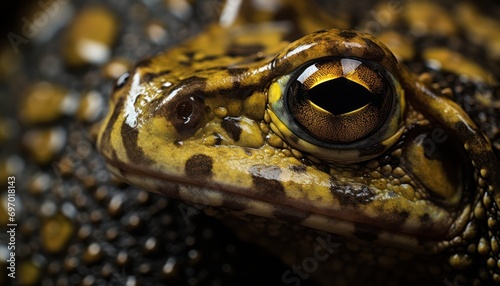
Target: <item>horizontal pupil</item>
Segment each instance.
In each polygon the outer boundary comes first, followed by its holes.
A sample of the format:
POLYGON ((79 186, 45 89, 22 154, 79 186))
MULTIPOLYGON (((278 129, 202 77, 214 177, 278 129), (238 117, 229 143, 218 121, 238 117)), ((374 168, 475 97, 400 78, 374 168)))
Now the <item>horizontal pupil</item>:
POLYGON ((308 91, 306 97, 313 103, 334 115, 341 115, 358 109, 372 102, 375 98, 371 92, 363 86, 343 77, 342 77, 324 82, 315 86, 308 91))

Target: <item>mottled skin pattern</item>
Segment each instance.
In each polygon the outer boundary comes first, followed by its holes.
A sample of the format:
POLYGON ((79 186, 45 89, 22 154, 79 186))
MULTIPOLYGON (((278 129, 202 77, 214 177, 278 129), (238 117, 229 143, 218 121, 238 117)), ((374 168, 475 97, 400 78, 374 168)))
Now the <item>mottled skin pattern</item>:
MULTIPOLYGON (((411 74, 406 67, 399 63, 388 48, 372 36, 351 30, 325 28, 342 27, 342 23, 320 17, 310 17, 307 7, 294 22, 284 22, 282 10, 294 18, 303 5, 289 1, 277 12, 254 18, 244 13, 229 27, 211 26, 198 36, 176 47, 137 63, 133 70, 118 81, 112 95, 109 113, 102 126, 97 144, 112 172, 133 185, 171 197, 256 216, 298 224, 339 236, 362 245, 378 245, 424 255, 443 254, 449 265, 435 271, 451 268, 471 275, 466 282, 493 281, 500 282, 498 227, 500 195, 500 163, 493 153, 490 142, 457 104, 434 90, 428 77, 411 74), (362 140, 337 144, 309 142, 293 132, 288 116, 283 117, 276 105, 286 96, 290 78, 295 79, 308 65, 324 60, 354 59, 380 69, 379 76, 391 75, 384 80, 392 86, 387 93, 393 100, 393 112, 376 132, 362 140)), ((354 82, 369 87, 371 83, 358 79, 354 82)))

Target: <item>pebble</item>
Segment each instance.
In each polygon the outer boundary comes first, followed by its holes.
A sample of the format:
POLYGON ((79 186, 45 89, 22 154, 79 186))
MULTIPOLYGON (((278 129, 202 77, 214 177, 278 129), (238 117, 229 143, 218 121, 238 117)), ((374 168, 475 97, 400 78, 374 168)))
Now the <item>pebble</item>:
POLYGON ((69 27, 66 31, 63 49, 63 56, 66 63, 70 66, 77 67, 88 64, 102 64, 109 60, 111 49, 116 39, 119 28, 118 22, 113 14, 106 8, 99 6, 90 6, 80 11, 73 20, 69 27))
POLYGON ((116 58, 111 60, 104 65, 102 70, 102 74, 105 78, 115 80, 125 73, 131 68, 132 64, 130 61, 124 59, 118 58, 116 58))
POLYGON ((56 121, 64 115, 72 115, 78 106, 78 101, 76 97, 71 95, 68 90, 61 86, 47 82, 38 82, 27 89, 20 106, 20 117, 23 123, 31 125, 31 124, 50 123, 56 121))
POLYGON ((403 12, 403 17, 410 27, 413 34, 417 36, 431 35, 442 36, 451 36, 457 34, 457 28, 455 23, 450 14, 439 4, 431 2, 426 2, 416 1, 414 2, 407 3, 403 12))
POLYGON ((377 38, 379 40, 387 46, 393 53, 399 61, 407 61, 413 59, 415 52, 414 46, 412 42, 399 33, 392 31, 388 31, 380 34, 377 38))
POLYGON ((37 129, 31 130, 24 134, 22 141, 25 148, 31 156, 31 158, 37 163, 41 165, 45 165, 51 163, 56 159, 56 155, 61 152, 65 145, 66 141, 66 132, 63 128, 59 127, 52 127, 54 128, 42 129, 37 129))
POLYGON ((73 222, 62 214, 57 214, 44 220, 42 224, 41 231, 41 235, 42 245, 45 250, 51 253, 56 253, 60 252, 65 249, 65 247, 72 235, 74 230, 73 222))
POLYGON ((10 139, 14 138, 14 136, 18 134, 18 131, 19 127, 16 121, 12 119, 8 118, 4 118, 0 117, 0 144, 10 139))
POLYGON ((105 104, 104 104, 102 95, 98 92, 92 90, 83 95, 76 115, 78 120, 88 123, 95 122, 99 117, 103 111, 105 104))

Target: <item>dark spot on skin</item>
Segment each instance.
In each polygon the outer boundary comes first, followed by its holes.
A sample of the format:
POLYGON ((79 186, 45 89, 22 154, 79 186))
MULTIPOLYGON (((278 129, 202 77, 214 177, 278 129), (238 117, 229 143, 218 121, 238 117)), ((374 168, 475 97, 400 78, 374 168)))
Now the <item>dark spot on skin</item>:
MULTIPOLYGON (((401 227, 406 221, 409 216, 409 213, 406 211, 399 212, 395 211, 392 217, 395 220, 388 225, 389 226, 395 228, 401 227)), ((383 212, 383 208, 379 211, 383 212)))
POLYGON ((234 141, 239 141, 242 130, 239 124, 239 120, 234 118, 229 117, 225 117, 221 123, 222 128, 223 128, 234 141))
POLYGON ((372 40, 367 38, 363 38, 364 42, 365 42, 366 50, 370 52, 366 55, 367 58, 376 62, 380 62, 387 55, 384 51, 379 45, 375 44, 372 40))
POLYGON ((190 51, 186 52, 184 54, 187 58, 192 59, 194 57, 195 53, 196 52, 190 51))
POLYGON ((246 56, 244 57, 248 56, 259 53, 259 52, 263 51, 265 47, 261 45, 257 44, 244 45, 238 44, 234 44, 229 47, 229 48, 227 52, 227 55, 231 57, 246 56))
MULTIPOLYGON (((195 61, 199 63, 201 62, 210 61, 214 61, 222 57, 219 55, 208 55, 206 56, 198 59, 195 61)), ((219 68, 214 68, 214 69, 218 69, 223 70, 219 68)))
POLYGON ((186 161, 185 168, 186 177, 187 176, 191 178, 202 179, 206 179, 211 177, 213 173, 212 174, 213 166, 213 159, 207 155, 201 154, 196 154, 191 157, 186 161))
POLYGON ((178 184, 173 183, 165 182, 156 190, 163 195, 167 196, 167 197, 175 199, 179 199, 180 198, 179 193, 179 188, 178 184))
POLYGON ((150 58, 145 58, 141 60, 136 63, 135 68, 143 67, 147 66, 151 66, 152 62, 152 59, 150 58))
POLYGON ((282 171, 278 166, 255 165, 250 168, 249 172, 252 176, 253 186, 262 196, 264 200, 269 201, 274 201, 279 200, 285 196, 285 191, 283 186, 280 181, 280 175, 282 171))
POLYGON ((298 144, 299 140, 299 139, 296 135, 292 134, 289 136, 289 138, 293 143, 298 144))
POLYGON ((142 75, 141 79, 141 83, 149 82, 153 81, 151 80, 156 76, 152 73, 144 73, 146 74, 142 75))
POLYGON ((225 94, 227 97, 234 98, 244 99, 248 97, 253 94, 253 93, 258 87, 254 85, 242 85, 242 81, 246 76, 249 70, 245 68, 230 68, 226 70, 231 79, 233 85, 231 89, 227 90, 220 91, 221 94, 225 94))
POLYGON ((215 133, 213 134, 215 139, 214 145, 217 146, 221 144, 222 142, 222 138, 220 134, 219 133, 215 133))
POLYGON ((202 77, 194 76, 183 80, 177 85, 180 86, 178 87, 183 86, 183 92, 185 88, 186 91, 187 89, 186 93, 192 93, 199 92, 206 88, 207 84, 207 79, 202 77))
POLYGON ((251 74, 249 69, 245 68, 227 68, 224 70, 228 73, 232 83, 232 87, 227 89, 222 89, 207 93, 207 96, 220 96, 221 94, 228 98, 241 99, 245 99, 253 94, 257 90, 262 90, 270 81, 273 75, 272 73, 264 74, 262 76, 258 83, 254 84, 246 84, 245 81, 248 77, 255 76, 251 74))
POLYGON ((345 39, 349 39, 357 37, 357 33, 350 31, 344 30, 346 31, 340 31, 342 32, 338 33, 339 36, 345 38, 345 39))
MULTIPOLYGON (((484 150, 480 145, 475 143, 478 140, 473 136, 468 136, 467 140, 464 143, 468 143, 466 144, 469 145, 469 149, 466 151, 468 154, 475 155, 474 157, 479 158, 485 158, 487 162, 491 155, 491 154, 488 150, 484 150)), ((471 126, 460 121, 454 124, 454 128, 456 129, 458 134, 472 134, 471 129, 475 131, 473 132, 479 134, 483 133, 476 127, 471 126)), ((485 162, 483 162, 475 162, 481 164, 489 164, 485 162)), ((463 147, 463 142, 460 148, 464 148, 463 147)), ((446 135, 440 135, 441 138, 446 135)), ((495 168, 488 168, 493 170, 495 168)))
POLYGON ((310 216, 310 212, 298 211, 278 205, 274 207, 273 214, 276 218, 295 224, 299 224, 303 222, 304 220, 310 216))
MULTIPOLYGON (((99 148, 106 149, 112 148, 112 147, 109 143, 111 140, 111 133, 116 123, 116 122, 120 115, 120 111, 123 110, 125 99, 126 98, 120 97, 116 103, 115 108, 108 122, 105 130, 102 135, 101 141, 102 143, 100 147, 99 145, 99 148)), ((108 150, 108 152, 111 151, 116 160, 114 160, 116 163, 117 159, 116 156, 116 152, 113 148, 113 150, 108 150)))
POLYGON ((153 163, 153 160, 150 159, 138 145, 138 132, 137 128, 132 127, 124 121, 121 128, 121 132, 123 144, 127 154, 128 158, 132 164, 140 164, 149 165, 153 163))
POLYGON ((220 207, 225 209, 237 211, 242 211, 246 209, 248 205, 248 199, 241 197, 230 196, 223 199, 222 205, 220 205, 220 207))
POLYGON ((364 205, 374 200, 374 193, 367 186, 357 185, 346 185, 344 186, 335 184, 331 178, 330 183, 330 190, 334 197, 338 199, 341 205, 347 205, 351 206, 364 205))
POLYGON ((246 155, 251 156, 253 155, 252 149, 248 148, 244 148, 244 151, 246 155))
POLYGON ((153 73, 149 72, 142 75, 141 78, 141 83, 150 82, 156 78, 159 77, 169 74, 172 71, 168 70, 165 70, 157 73, 153 73))
POLYGON ((419 218, 422 225, 429 225, 429 224, 431 221, 430 215, 427 213, 426 213, 419 218))
POLYGON ((404 223, 407 219, 409 217, 409 213, 406 211, 401 211, 403 212, 398 212, 396 215, 396 217, 400 219, 402 222, 400 223, 404 223))
POLYGON ((302 165, 293 165, 289 167, 291 171, 298 173, 302 173, 306 172, 307 169, 306 166, 302 165))
POLYGON ((368 241, 371 242, 376 240, 379 238, 380 230, 374 227, 367 225, 356 223, 355 224, 355 229, 354 236, 359 239, 364 241, 368 241))

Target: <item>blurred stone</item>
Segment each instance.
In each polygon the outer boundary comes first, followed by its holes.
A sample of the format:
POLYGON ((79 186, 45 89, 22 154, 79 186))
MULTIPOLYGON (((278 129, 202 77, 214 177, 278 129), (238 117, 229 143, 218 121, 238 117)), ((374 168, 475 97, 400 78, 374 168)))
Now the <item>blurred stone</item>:
POLYGON ((117 79, 126 72, 130 69, 132 64, 128 61, 124 59, 113 59, 107 63, 106 64, 103 68, 102 73, 105 78, 116 80, 117 79))
POLYGON ((87 122, 93 122, 98 119, 103 110, 104 106, 103 100, 101 94, 96 91, 90 91, 83 95, 77 113, 77 117, 80 121, 87 122))
POLYGON ((66 132, 63 128, 59 128, 55 128, 45 129, 37 129, 29 131, 24 135, 22 141, 23 145, 36 163, 43 165, 48 164, 56 159, 56 155, 61 152, 65 145, 66 141, 66 132))
POLYGON ((150 23, 146 26, 146 33, 152 42, 157 43, 157 44, 162 42, 166 40, 167 36, 167 31, 165 27, 161 23, 154 22, 150 23))
POLYGON ((8 76, 13 74, 20 69, 21 62, 22 58, 20 53, 16 53, 14 48, 7 45, 3 45, 5 46, 0 47, 0 80, 5 80, 8 76))
POLYGON ((500 24, 497 18, 488 17, 479 11, 469 3, 461 3, 456 6, 455 11, 456 18, 465 30, 469 38, 477 44, 485 46, 489 56, 497 60, 500 60, 500 24))
POLYGON ((489 84, 493 84, 493 80, 488 71, 484 69, 473 60, 463 56, 463 55, 447 48, 435 47, 437 48, 429 48, 423 51, 422 58, 426 61, 427 65, 436 70, 442 70, 459 74, 464 76, 470 80, 481 81, 489 84))
POLYGON ((65 114, 69 115, 73 114, 78 104, 77 98, 73 96, 63 87, 47 82, 40 82, 28 88, 21 103, 20 110, 20 117, 23 123, 28 124, 50 123, 55 121, 65 114))
POLYGON ((66 32, 63 50, 63 54, 65 61, 68 65, 77 67, 87 64, 103 64, 109 59, 111 52, 111 48, 115 41, 119 27, 114 15, 106 8, 99 6, 91 6, 79 12, 73 20, 66 32))
POLYGON ((0 116, 0 144, 14 137, 18 132, 19 127, 16 121, 12 119, 8 118, 1 118, 0 116))
POLYGON ((414 56, 415 52, 413 43, 399 33, 392 31, 388 31, 386 32, 382 32, 377 38, 388 47, 393 53, 399 61, 411 60, 414 56))
POLYGON ((23 261, 19 266, 19 273, 22 273, 22 275, 19 275, 19 283, 18 285, 28 286, 33 285, 38 285, 40 281, 41 272, 41 268, 38 266, 32 261, 23 261))
POLYGON ((419 36, 429 35, 444 36, 451 36, 457 34, 457 28, 450 14, 439 4, 428 1, 420 1, 416 2, 411 2, 407 3, 403 11, 403 18, 405 19, 414 35, 419 36))
POLYGON ((43 248, 47 251, 53 253, 57 253, 65 249, 65 247, 69 239, 73 235, 74 228, 70 219, 61 214, 57 214, 53 216, 44 220, 42 224, 41 231, 41 239, 43 248))
POLYGON ((190 17, 192 13, 192 9, 188 1, 184 0, 164 0, 165 3, 169 9, 171 13, 181 19, 185 19, 190 17))
POLYGON ((91 243, 86 249, 83 255, 83 261, 87 264, 92 264, 97 262, 102 259, 103 253, 103 251, 101 247, 98 243, 91 243))

